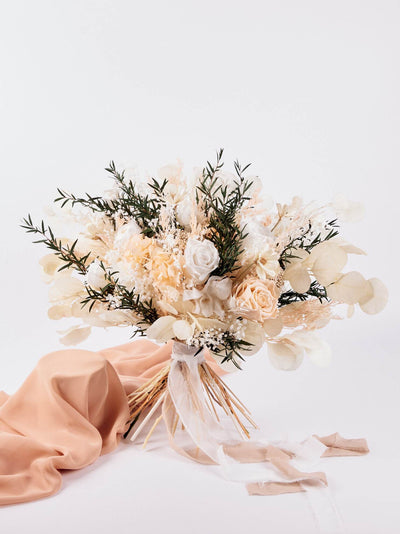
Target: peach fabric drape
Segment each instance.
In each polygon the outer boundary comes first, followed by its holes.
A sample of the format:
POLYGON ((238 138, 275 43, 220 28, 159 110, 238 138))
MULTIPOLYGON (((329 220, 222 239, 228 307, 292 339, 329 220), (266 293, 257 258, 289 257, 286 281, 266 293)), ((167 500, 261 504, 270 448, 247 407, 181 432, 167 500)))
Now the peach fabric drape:
POLYGON ((59 490, 62 481, 59 469, 79 469, 93 463, 99 456, 115 449, 126 427, 126 422, 129 416, 127 394, 156 373, 170 359, 171 343, 160 347, 144 339, 113 348, 96 352, 74 349, 63 350, 51 353, 41 358, 36 367, 15 394, 10 396, 0 391, 0 505, 28 501, 47 496, 59 490))

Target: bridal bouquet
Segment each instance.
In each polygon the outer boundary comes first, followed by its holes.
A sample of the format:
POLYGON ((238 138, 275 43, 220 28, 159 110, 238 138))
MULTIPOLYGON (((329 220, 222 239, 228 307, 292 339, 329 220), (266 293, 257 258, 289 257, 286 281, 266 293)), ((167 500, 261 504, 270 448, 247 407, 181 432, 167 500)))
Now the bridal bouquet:
MULTIPOLYGON (((74 318, 80 321, 62 332, 61 343, 74 345, 88 337, 92 327, 126 326, 133 328, 133 334, 145 335, 159 343, 174 341, 172 362, 130 396, 130 429, 141 418, 137 433, 167 398, 171 399, 179 418, 199 448, 215 461, 221 460, 217 439, 214 450, 204 437, 219 422, 218 409, 228 415, 241 437, 249 438, 248 424, 255 425, 247 411, 203 357, 206 352, 225 370, 237 369, 266 342, 271 363, 281 370, 297 369, 306 353, 317 364, 326 365, 330 357, 329 346, 316 335, 317 330, 345 314, 351 317, 357 304, 365 313, 375 314, 384 308, 388 292, 379 278, 366 279, 357 271, 344 271, 349 255, 365 253, 339 236, 340 221, 358 217, 361 206, 338 197, 333 203, 304 202, 297 196, 288 204, 275 204, 262 196, 260 178, 246 174, 249 167, 234 163, 234 173, 223 171, 222 150, 217 153, 216 161, 187 177, 179 163, 160 168, 158 176, 144 179, 118 171, 113 161, 107 170, 113 180, 112 187, 100 196, 77 196, 59 189, 55 203, 61 208, 49 214, 55 224, 34 224, 30 215, 24 220, 23 227, 52 252, 40 261, 49 289, 49 318, 54 319, 74 318), (348 306, 343 315, 339 305, 348 306), (194 426, 193 413, 199 416, 194 426)), ((171 436, 175 433, 177 419, 173 419, 170 426, 171 436)))
POLYGON ((126 177, 112 162, 107 170, 113 179, 113 186, 101 196, 76 196, 59 189, 55 201, 62 209, 50 214, 61 231, 57 232, 43 222, 36 227, 29 215, 22 226, 52 251, 40 261, 46 281, 50 284, 49 299, 51 304, 48 314, 51 319, 74 318, 81 321, 62 332, 61 343, 73 346, 88 337, 92 327, 131 326, 135 332, 161 343, 173 339, 192 347, 208 349, 219 364, 228 368, 239 367, 245 359, 267 343, 270 360, 275 367, 288 370, 298 367, 305 352, 317 363, 325 364, 329 358, 329 348, 314 334, 331 320, 339 318, 338 304, 348 305, 347 316, 352 315, 356 304, 367 314, 377 313, 385 306, 388 291, 377 277, 367 280, 357 271, 343 272, 350 254, 366 254, 339 237, 339 222, 358 215, 360 205, 340 199, 328 204, 313 202, 306 204, 297 196, 288 204, 275 204, 261 195, 261 180, 255 176, 246 176, 249 165, 243 167, 235 161, 234 173, 224 172, 221 149, 214 164, 209 163, 191 176, 184 175, 181 163, 160 168, 157 178, 126 177), (63 236, 69 227, 72 234, 63 236))

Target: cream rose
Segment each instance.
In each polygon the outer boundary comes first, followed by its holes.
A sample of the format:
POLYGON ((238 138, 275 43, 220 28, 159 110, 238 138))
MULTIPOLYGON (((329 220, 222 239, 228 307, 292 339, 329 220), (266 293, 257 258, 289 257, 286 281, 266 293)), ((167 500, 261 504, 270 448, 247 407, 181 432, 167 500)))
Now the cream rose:
POLYGON ((189 238, 187 242, 184 254, 185 262, 185 269, 187 274, 197 283, 201 283, 205 281, 211 272, 217 268, 219 264, 219 255, 217 250, 213 243, 209 240, 205 239, 201 241, 201 240, 193 238, 189 238))
POLYGON ((235 300, 238 307, 245 310, 248 310, 257 314, 260 321, 265 321, 266 319, 276 317, 278 310, 277 306, 278 302, 278 295, 277 289, 273 281, 269 280, 263 280, 253 277, 249 277, 238 285, 234 293, 235 300))

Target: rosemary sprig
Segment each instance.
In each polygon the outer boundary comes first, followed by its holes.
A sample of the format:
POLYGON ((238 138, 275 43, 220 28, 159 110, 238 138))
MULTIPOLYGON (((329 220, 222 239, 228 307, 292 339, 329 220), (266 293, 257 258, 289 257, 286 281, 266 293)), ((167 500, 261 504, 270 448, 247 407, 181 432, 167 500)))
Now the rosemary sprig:
POLYGON ((168 182, 165 178, 162 182, 159 182, 153 177, 148 185, 152 191, 152 195, 143 195, 138 192, 132 180, 127 181, 123 172, 119 172, 116 168, 115 164, 112 160, 109 165, 105 170, 111 174, 118 187, 119 193, 117 197, 113 199, 106 199, 86 193, 84 197, 79 197, 71 193, 66 192, 59 188, 57 189, 59 196, 53 201, 61 203, 62 208, 68 203, 74 206, 78 204, 87 208, 94 212, 101 213, 114 220, 117 216, 127 219, 135 219, 141 228, 143 234, 148 237, 152 237, 160 232, 161 228, 158 222, 161 208, 165 206, 164 191, 168 182))
POLYGON ((236 358, 242 361, 246 361, 245 360, 241 353, 243 351, 250 350, 253 344, 244 340, 239 340, 228 330, 223 333, 223 340, 222 344, 218 347, 213 347, 213 352, 223 356, 221 363, 232 362, 238 369, 242 369, 241 368, 236 358))
POLYGON ((326 288, 318 283, 315 279, 311 284, 309 290, 304 293, 298 293, 292 290, 285 292, 281 294, 278 300, 278 307, 281 307, 290 304, 294 302, 302 302, 307 300, 312 297, 317 298, 321 303, 325 300, 327 301, 329 300, 327 296, 326 288))
POLYGON ((245 179, 244 174, 249 165, 242 168, 237 160, 234 164, 237 177, 231 189, 222 184, 218 174, 223 165, 222 159, 223 153, 222 148, 217 154, 216 164, 212 165, 209 161, 203 171, 202 179, 197 187, 196 196, 197 201, 202 207, 209 220, 210 239, 218 250, 220 261, 219 266, 213 271, 212 275, 223 276, 237 269, 236 263, 243 250, 243 242, 247 235, 244 229, 240 227, 237 221, 237 215, 250 197, 246 195, 253 183, 249 180, 245 179))
POLYGON ((74 194, 66 192, 59 188, 56 188, 60 196, 54 199, 54 203, 60 202, 62 208, 69 203, 72 207, 78 204, 90 209, 92 212, 103 213, 107 216, 110 217, 121 211, 121 204, 118 199, 109 200, 99 196, 94 197, 87 193, 85 193, 86 197, 76 197, 74 194))
POLYGON ((126 181, 124 174, 124 170, 121 174, 116 168, 115 164, 112 160, 109 167, 105 170, 112 175, 118 186, 120 191, 118 200, 119 204, 119 213, 130 218, 134 218, 141 228, 144 235, 151 238, 161 231, 161 227, 159 223, 159 219, 161 208, 165 205, 164 190, 168 182, 166 179, 160 184, 154 177, 149 185, 155 195, 154 197, 147 195, 143 195, 138 192, 132 180, 126 181))
POLYGON ((39 239, 32 242, 37 243, 42 243, 64 262, 64 266, 60 267, 59 271, 73 267, 76 270, 81 274, 86 274, 87 270, 87 262, 91 254, 90 252, 83 256, 78 256, 75 251, 78 240, 75 240, 71 245, 63 244, 61 240, 56 238, 51 228, 45 225, 43 220, 39 226, 36 226, 33 222, 30 214, 28 214, 27 218, 24 218, 21 227, 25 229, 27 233, 37 234, 42 237, 39 239))
POLYGON ((151 325, 159 316, 157 311, 153 304, 152 299, 148 300, 142 300, 139 294, 135 293, 135 289, 129 289, 124 285, 119 283, 117 276, 118 272, 109 272, 101 261, 100 265, 104 272, 105 280, 105 285, 97 289, 86 284, 85 288, 88 296, 82 301, 82 306, 89 305, 89 312, 97 302, 107 303, 109 309, 122 310, 131 310, 142 319, 137 323, 139 332, 143 334, 145 330, 142 325, 151 325))
MULTIPOLYGON (((153 305, 152 300, 146 301, 142 301, 139 295, 125 286, 119 283, 116 277, 118 271, 112 272, 108 271, 102 262, 99 263, 104 272, 105 280, 103 287, 96 289, 86 284, 85 285, 87 296, 81 301, 82 307, 89 305, 89 311, 91 311, 97 302, 108 303, 108 309, 131 310, 141 319, 137 325, 138 333, 144 334, 145 329, 142 325, 151 325, 158 317, 157 311, 153 305), (112 304, 110 297, 117 297, 112 304)), ((88 262, 91 252, 83 256, 78 256, 75 251, 78 240, 75 240, 72 245, 64 245, 61 240, 56 238, 51 228, 42 221, 40 225, 36 226, 33 222, 30 213, 24 220, 21 226, 28 233, 38 234, 42 238, 32 242, 37 243, 42 243, 54 253, 64 264, 57 270, 61 271, 65 269, 72 268, 82 275, 86 275, 88 268, 88 262)))

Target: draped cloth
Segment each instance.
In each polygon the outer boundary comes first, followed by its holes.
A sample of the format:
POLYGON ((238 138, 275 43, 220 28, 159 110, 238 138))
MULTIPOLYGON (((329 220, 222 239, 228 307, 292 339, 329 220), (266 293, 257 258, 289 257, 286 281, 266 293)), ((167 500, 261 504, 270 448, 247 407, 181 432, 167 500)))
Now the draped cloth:
MULTIPOLYGON (((54 494, 60 489, 62 482, 61 470, 79 469, 91 464, 100 456, 115 449, 127 427, 129 413, 127 396, 143 383, 155 376, 171 359, 172 342, 160 347, 145 339, 97 352, 75 349, 57 351, 43 357, 16 393, 10 396, 0 390, 0 505, 12 504, 34 500, 54 494)), ((346 440, 335 434, 324 438, 318 438, 323 448, 322 455, 359 455, 369 451, 364 440, 346 440)), ((271 462, 283 472, 293 469, 290 465, 292 453, 270 445, 257 452, 257 459, 250 460, 244 447, 231 454, 237 456, 238 461, 259 461, 260 456, 264 461, 271 462)), ((300 484, 290 482, 286 484, 277 483, 248 485, 249 494, 272 494, 304 490, 300 484)), ((214 361, 206 354, 206 359, 216 372, 221 373, 214 361)), ((323 472, 312 475, 326 482, 323 472)), ((169 432, 169 421, 166 415, 165 421, 169 432)), ((168 406, 164 406, 164 412, 168 412, 168 406)))

